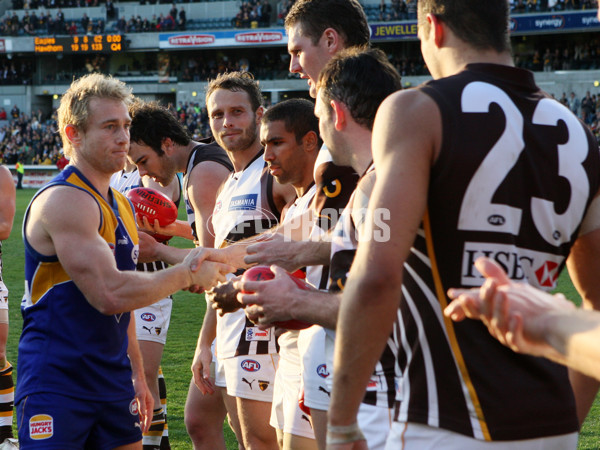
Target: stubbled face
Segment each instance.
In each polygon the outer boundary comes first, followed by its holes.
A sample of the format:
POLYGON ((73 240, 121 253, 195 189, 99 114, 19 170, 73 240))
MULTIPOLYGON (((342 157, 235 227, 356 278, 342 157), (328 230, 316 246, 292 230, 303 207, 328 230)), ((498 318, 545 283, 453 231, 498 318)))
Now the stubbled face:
POLYGON ((148 176, 163 186, 169 185, 176 175, 177 169, 173 161, 165 154, 160 156, 150 147, 142 143, 131 142, 128 156, 129 160, 138 167, 138 170, 141 177, 148 176))
POLYGON ((258 126, 262 112, 262 107, 256 113, 252 111, 252 106, 247 93, 243 91, 231 91, 224 89, 216 89, 207 100, 207 107, 211 129, 214 137, 219 145, 226 150, 230 152, 242 151, 252 146, 258 139, 258 126))
POLYGON ((303 143, 298 144, 294 133, 286 131, 284 121, 274 121, 270 122, 263 122, 260 131, 261 143, 265 149, 264 154, 264 158, 268 165, 271 173, 279 184, 285 184, 290 183, 296 187, 295 183, 302 182, 303 173, 303 169, 305 162, 305 155, 303 143))
POLYGON ((93 167, 105 173, 115 173, 124 167, 126 160, 130 137, 129 130, 131 121, 126 104, 119 100, 104 98, 91 98, 89 105, 88 119, 86 129, 78 131, 79 140, 75 146, 77 156, 85 160, 93 167))
POLYGON ((333 112, 329 105, 327 100, 323 98, 323 96, 318 90, 315 106, 315 115, 319 120, 319 132, 320 136, 330 153, 332 157, 333 162, 338 165, 349 165, 349 162, 345 159, 344 146, 338 133, 335 128, 334 117, 333 112))
POLYGON ((287 29, 288 37, 288 52, 290 55, 290 63, 289 72, 300 74, 301 78, 308 80, 309 90, 311 98, 316 98, 316 85, 320 73, 332 56, 327 50, 325 37, 324 34, 315 46, 310 38, 301 34, 301 26, 298 22, 287 29))

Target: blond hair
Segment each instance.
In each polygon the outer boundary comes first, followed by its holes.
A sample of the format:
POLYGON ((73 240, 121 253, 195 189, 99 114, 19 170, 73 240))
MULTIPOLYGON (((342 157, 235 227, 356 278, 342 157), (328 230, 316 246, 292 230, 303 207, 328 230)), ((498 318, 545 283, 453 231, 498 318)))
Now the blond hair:
POLYGON ((79 130, 85 132, 88 124, 89 108, 89 103, 92 98, 105 98, 123 101, 125 104, 129 104, 133 99, 132 90, 123 82, 111 76, 95 73, 81 77, 74 81, 62 97, 60 103, 58 110, 58 125, 63 144, 65 156, 69 159, 73 153, 73 148, 65 133, 65 126, 72 125, 79 130))

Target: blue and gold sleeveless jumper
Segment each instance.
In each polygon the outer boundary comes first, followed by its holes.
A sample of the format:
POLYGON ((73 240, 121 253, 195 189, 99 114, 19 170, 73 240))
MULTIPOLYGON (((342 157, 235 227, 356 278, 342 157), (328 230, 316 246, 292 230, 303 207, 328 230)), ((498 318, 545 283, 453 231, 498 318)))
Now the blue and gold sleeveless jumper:
MULTIPOLYGON (((128 342, 127 333, 130 317, 129 313, 110 315, 102 314, 90 304, 64 269, 56 255, 49 256, 41 255, 31 246, 23 232, 25 249, 25 292, 21 307, 24 322, 19 344, 19 365, 16 402, 33 393, 47 392, 97 401, 115 401, 134 397, 131 368, 127 354, 128 342)), ((40 190, 32 200, 32 204, 41 192, 53 186, 70 186, 88 193, 96 202, 101 214, 98 232, 113 252, 119 270, 134 270, 139 252, 137 231, 132 207, 127 198, 113 189, 110 204, 74 166, 69 166, 40 190)), ((29 215, 31 202, 25 214, 23 231, 29 215)))

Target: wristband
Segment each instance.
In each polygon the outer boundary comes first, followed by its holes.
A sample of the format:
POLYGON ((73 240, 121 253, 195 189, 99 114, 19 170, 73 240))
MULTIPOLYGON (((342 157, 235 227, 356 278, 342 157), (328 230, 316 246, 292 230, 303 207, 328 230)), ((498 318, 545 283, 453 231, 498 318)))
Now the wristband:
POLYGON ((328 425, 327 428, 326 445, 339 445, 362 440, 366 440, 358 424, 359 423, 355 423, 350 425, 344 426, 336 426, 328 425))

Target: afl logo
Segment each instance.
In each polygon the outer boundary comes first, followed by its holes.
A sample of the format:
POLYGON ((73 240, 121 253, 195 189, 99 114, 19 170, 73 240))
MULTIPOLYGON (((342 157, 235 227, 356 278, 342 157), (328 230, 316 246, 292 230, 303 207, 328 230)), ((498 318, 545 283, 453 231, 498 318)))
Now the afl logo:
POLYGON ((487 220, 490 225, 497 226, 501 226, 505 224, 506 220, 503 216, 495 214, 490 216, 489 216, 487 220))
POLYGON ((147 322, 151 322, 156 320, 156 316, 154 314, 146 312, 141 314, 141 319, 147 322))
POLYGON ((316 370, 318 375, 323 378, 327 378, 330 375, 327 369, 327 368, 326 364, 322 364, 318 366, 316 370))
POLYGON ((130 404, 129 407, 130 414, 136 416, 134 415, 138 415, 138 403, 136 399, 133 399, 130 404))
POLYGON ((257 361, 249 359, 241 361, 241 368, 246 371, 251 372, 255 372, 259 370, 260 370, 260 365, 257 361))

